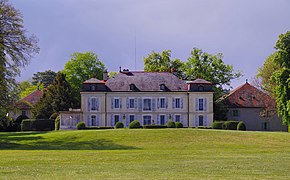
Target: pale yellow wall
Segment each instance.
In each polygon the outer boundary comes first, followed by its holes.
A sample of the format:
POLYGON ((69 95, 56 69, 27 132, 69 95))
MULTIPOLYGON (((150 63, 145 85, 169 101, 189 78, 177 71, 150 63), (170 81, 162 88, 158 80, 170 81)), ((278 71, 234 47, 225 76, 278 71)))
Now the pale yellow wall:
POLYGON ((186 128, 189 120, 189 127, 195 126, 195 115, 201 113, 207 117, 207 126, 211 126, 213 119, 213 93, 190 93, 189 96, 187 92, 111 92, 107 93, 103 92, 82 92, 81 95, 82 96, 81 105, 83 113, 83 119, 88 125, 88 116, 94 114, 98 114, 100 120, 100 126, 111 126, 111 119, 112 115, 116 114, 120 115, 120 121, 126 124, 126 119, 127 118, 123 119, 123 115, 128 116, 129 114, 133 114, 137 116, 136 120, 139 120, 141 125, 143 125, 143 115, 151 115, 155 123, 157 123, 157 116, 161 114, 167 115, 168 118, 171 114, 171 118, 176 114, 182 115, 182 122, 186 128), (143 98, 146 97, 155 99, 155 111, 138 111, 138 98, 143 98), (196 112, 195 107, 195 102, 197 97, 207 98, 207 105, 206 112, 196 112), (88 97, 99 97, 99 111, 93 112, 88 112, 88 97), (168 101, 168 108, 165 109, 157 108, 157 98, 161 97, 165 97, 168 101), (111 98, 120 97, 122 104, 122 109, 112 109, 111 104, 111 98), (183 98, 183 109, 172 108, 172 99, 178 97, 183 98), (128 97, 137 98, 137 109, 127 109, 127 105, 126 103, 128 97), (190 100, 188 102, 188 96, 190 100), (107 108, 107 113, 105 112, 107 108))

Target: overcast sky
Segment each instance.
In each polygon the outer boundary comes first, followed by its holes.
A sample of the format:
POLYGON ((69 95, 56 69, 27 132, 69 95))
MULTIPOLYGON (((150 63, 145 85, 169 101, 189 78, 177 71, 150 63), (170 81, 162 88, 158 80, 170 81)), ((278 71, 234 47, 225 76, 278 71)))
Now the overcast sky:
POLYGON ((33 58, 30 63, 22 72, 21 77, 17 80, 25 80, 32 77, 33 73, 50 69, 56 71, 62 70, 65 63, 69 60, 72 53, 77 52, 93 51, 98 54, 100 59, 110 71, 118 71, 120 67, 135 70, 135 33, 136 35, 136 70, 143 70, 143 59, 153 50, 157 52, 168 49, 172 51, 172 57, 186 61, 192 48, 196 47, 211 54, 223 53, 224 62, 233 65, 235 69, 243 71, 244 76, 231 84, 235 87, 242 83, 247 79, 251 80, 255 76, 258 67, 262 65, 266 57, 272 53, 279 34, 284 33, 290 29, 290 0, 145 0, 141 1, 133 0, 10 0, 15 7, 21 11, 24 17, 25 28, 39 38, 40 53, 33 58))

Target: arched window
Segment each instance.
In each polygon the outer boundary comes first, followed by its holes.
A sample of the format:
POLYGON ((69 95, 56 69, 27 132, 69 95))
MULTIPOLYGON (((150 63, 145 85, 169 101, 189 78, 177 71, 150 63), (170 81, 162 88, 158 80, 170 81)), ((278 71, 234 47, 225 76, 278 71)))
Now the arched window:
POLYGON ((135 90, 135 85, 134 84, 130 84, 130 90, 133 91, 135 90))
POLYGON ((200 85, 199 87, 198 85, 198 91, 203 92, 204 90, 204 86, 200 85))
POLYGON ((161 91, 165 91, 166 90, 166 86, 164 84, 160 84, 160 89, 161 91))
POLYGON ((97 121, 96 115, 91 115, 91 126, 98 126, 99 123, 97 121))

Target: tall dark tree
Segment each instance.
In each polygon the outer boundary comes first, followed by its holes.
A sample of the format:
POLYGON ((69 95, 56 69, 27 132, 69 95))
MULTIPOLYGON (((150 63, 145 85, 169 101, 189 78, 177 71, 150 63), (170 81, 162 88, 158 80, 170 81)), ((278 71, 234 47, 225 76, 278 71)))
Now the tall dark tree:
POLYGON ((48 86, 48 87, 40 101, 35 106, 32 112, 33 112, 35 118, 49 118, 53 113, 61 111, 66 111, 73 106, 74 102, 74 100, 71 85, 66 81, 66 77, 64 73, 58 72, 56 77, 52 84, 48 86))
POLYGON ((32 84, 36 86, 40 84, 43 84, 45 88, 49 86, 53 82, 55 78, 57 73, 51 70, 47 70, 43 72, 38 72, 34 74, 33 73, 32 81, 33 79, 32 84))
POLYGON ((20 74, 20 68, 26 66, 35 53, 39 53, 39 49, 37 45, 37 40, 35 36, 28 36, 26 31, 23 26, 23 18, 20 12, 13 7, 7 0, 0 0, 0 118, 4 116, 12 103, 17 97, 18 92, 15 92, 17 86, 15 81, 15 77, 20 74))

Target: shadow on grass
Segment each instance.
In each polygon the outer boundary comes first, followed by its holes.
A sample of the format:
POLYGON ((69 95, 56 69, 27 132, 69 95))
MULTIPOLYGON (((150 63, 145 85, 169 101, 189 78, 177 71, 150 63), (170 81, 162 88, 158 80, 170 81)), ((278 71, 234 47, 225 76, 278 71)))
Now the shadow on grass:
POLYGON ((122 145, 117 144, 112 141, 104 139, 94 139, 87 141, 78 140, 76 137, 72 136, 60 137, 54 140, 46 139, 42 137, 42 133, 43 134, 47 132, 34 132, 30 133, 0 133, 0 150, 119 150, 140 149, 135 147, 122 145))

